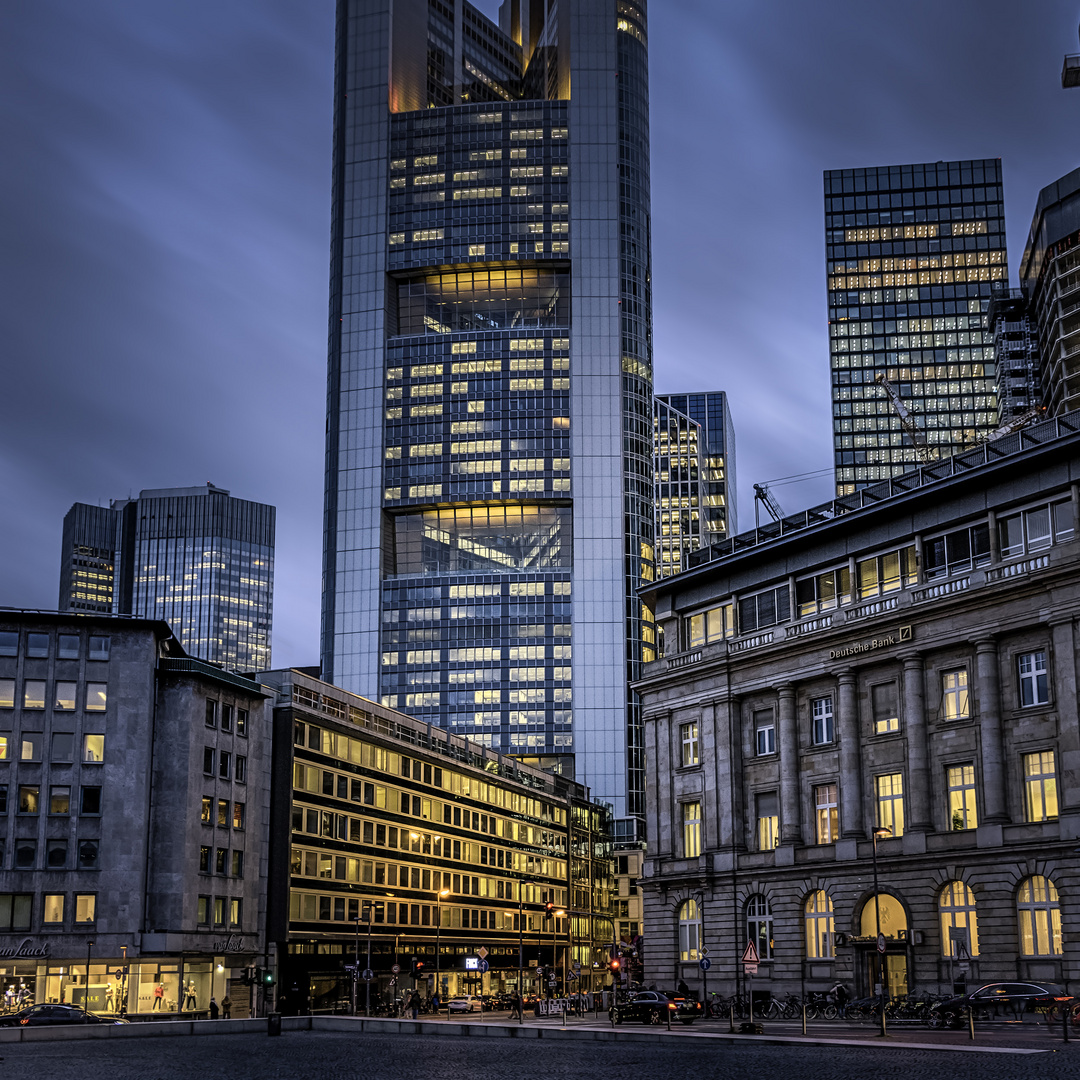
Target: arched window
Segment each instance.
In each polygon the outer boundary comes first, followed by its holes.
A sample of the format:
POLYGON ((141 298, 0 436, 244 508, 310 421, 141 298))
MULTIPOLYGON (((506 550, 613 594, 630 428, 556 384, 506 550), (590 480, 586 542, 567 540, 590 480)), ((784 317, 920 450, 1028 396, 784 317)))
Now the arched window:
POLYGON ((860 921, 860 932, 863 937, 876 938, 879 928, 882 935, 888 939, 899 939, 902 931, 906 932, 908 928, 906 910, 898 898, 888 893, 879 893, 877 897, 871 896, 863 906, 860 921))
POLYGON ((759 894, 749 897, 746 907, 747 940, 754 943, 761 960, 771 959, 773 954, 773 918, 768 900, 765 896, 759 894))
POLYGON ((698 906, 694 899, 688 899, 680 906, 678 914, 679 950, 681 961, 695 961, 699 959, 699 946, 701 934, 700 916, 698 906))
POLYGON ((968 957, 975 957, 979 955, 977 920, 973 891, 963 881, 955 880, 946 884, 940 895, 939 908, 943 956, 963 959, 963 950, 958 948, 958 942, 965 942, 968 957))
POLYGON ((834 954, 833 950, 834 928, 834 913, 831 899, 824 890, 816 890, 808 896, 805 907, 806 954, 808 959, 831 958, 834 954))
POLYGON ((1049 879, 1039 874, 1026 879, 1021 885, 1017 899, 1021 952, 1025 956, 1059 956, 1062 952, 1060 909, 1057 889, 1049 879))

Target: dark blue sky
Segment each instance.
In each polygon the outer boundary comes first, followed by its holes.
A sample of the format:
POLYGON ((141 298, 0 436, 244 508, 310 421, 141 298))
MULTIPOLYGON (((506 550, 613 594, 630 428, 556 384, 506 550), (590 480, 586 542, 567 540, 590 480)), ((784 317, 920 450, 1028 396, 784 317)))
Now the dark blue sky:
MULTIPOLYGON (((317 660, 322 501, 333 1, 36 0, 0 5, 0 230, 2 383, 0 437, 0 605, 56 608, 61 521, 72 501, 106 501, 148 487, 213 483, 279 507, 274 663, 303 664, 317 660)), ((751 483, 831 465, 821 177, 823 169, 969 157, 1002 156, 1013 279, 1038 189, 1080 164, 1080 92, 1060 90, 1061 55, 1077 50, 1078 4, 1061 0, 817 0, 653 0, 651 19, 656 389, 727 389, 735 415, 742 523, 753 524, 751 483)), ((829 497, 827 478, 776 491, 789 511, 829 497)))

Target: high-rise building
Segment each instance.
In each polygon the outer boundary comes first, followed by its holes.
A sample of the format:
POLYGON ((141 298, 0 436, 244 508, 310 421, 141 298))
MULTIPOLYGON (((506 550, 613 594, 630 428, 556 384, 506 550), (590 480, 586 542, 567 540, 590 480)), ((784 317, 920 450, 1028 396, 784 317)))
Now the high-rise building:
POLYGON ((654 494, 656 569, 658 576, 665 577, 685 569, 688 554, 706 545, 702 507, 704 463, 704 440, 701 425, 659 398, 654 398, 654 494))
POLYGON ((1024 290, 1004 289, 994 294, 988 312, 988 321, 993 340, 995 371, 997 382, 998 424, 1005 424, 1028 413, 1041 405, 1038 350, 1035 334, 1031 322, 1029 305, 1024 290))
POLYGON ((839 496, 897 475, 930 458, 950 455, 990 433, 997 422, 993 350, 986 314, 992 292, 1008 281, 1000 158, 828 171, 824 174, 829 318, 836 487, 839 496), (886 379, 911 417, 905 425, 878 378, 886 379))
POLYGON ((1030 317, 1037 342, 1042 400, 1049 415, 1054 416, 1080 408, 1080 317, 1075 306, 1080 290, 1080 168, 1042 189, 1038 199, 1019 273, 1020 283, 1028 296, 1030 317))
POLYGON ((626 823, 643 809, 644 764, 639 705, 628 684, 655 650, 655 627, 635 592, 653 574, 650 224, 646 5, 626 0, 569 0, 558 6, 507 0, 497 26, 464 0, 341 0, 338 4, 322 644, 322 678, 496 749, 577 776, 626 823))
POLYGON ((59 610, 111 612, 167 621, 186 651, 192 656, 244 672, 265 669, 270 663, 276 510, 273 506, 232 498, 229 492, 209 484, 205 487, 143 490, 137 499, 113 500, 107 508, 78 503, 65 515, 61 564, 59 610))
POLYGON ((682 394, 657 395, 657 399, 700 424, 702 435, 702 515, 705 545, 710 545, 735 534, 738 530, 737 515, 735 433, 726 392, 707 391, 682 394))

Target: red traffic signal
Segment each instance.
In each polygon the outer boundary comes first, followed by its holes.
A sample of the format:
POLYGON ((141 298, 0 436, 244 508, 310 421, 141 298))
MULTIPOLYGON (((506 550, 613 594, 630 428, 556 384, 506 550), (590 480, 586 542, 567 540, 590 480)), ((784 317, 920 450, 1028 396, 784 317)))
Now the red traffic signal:
POLYGON ((610 970, 613 972, 618 972, 621 966, 621 961, 617 958, 613 958, 610 962, 610 970))
POLYGON ((552 902, 549 901, 544 904, 544 909, 546 914, 550 915, 555 909, 556 905, 552 902))

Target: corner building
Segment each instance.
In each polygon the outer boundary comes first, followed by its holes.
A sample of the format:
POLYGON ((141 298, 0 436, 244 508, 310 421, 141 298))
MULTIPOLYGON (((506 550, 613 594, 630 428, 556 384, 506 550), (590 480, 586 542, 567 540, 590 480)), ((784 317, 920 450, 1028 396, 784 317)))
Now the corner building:
POLYGON ((628 685, 655 650, 655 629, 635 590, 653 575, 650 242, 645 4, 611 0, 571 0, 558 6, 505 2, 498 27, 465 1, 341 0, 338 7, 322 656, 322 676, 336 684, 482 743, 582 779, 627 822, 644 809, 640 709, 628 685))
POLYGON ((1045 979, 1067 985, 1080 975, 1080 900, 1077 663, 1080 652, 1080 413, 1039 424, 713 547, 689 571, 658 582, 653 593, 666 652, 638 683, 646 715, 649 843, 643 876, 647 981, 669 984, 680 977, 702 989, 701 948, 711 950, 710 990, 743 990, 740 957, 749 939, 762 957, 753 988, 781 993, 829 989, 838 978, 858 997, 871 993, 878 976, 873 834, 881 829, 876 859, 887 992, 950 991, 954 983, 1045 979))
POLYGON ((993 341, 987 318, 990 299, 1008 280, 1000 158, 828 171, 824 175, 829 319, 836 487, 839 496, 900 474, 922 461, 952 454, 989 434, 997 424, 993 341), (911 414, 923 445, 914 444, 876 377, 886 376, 911 414))

